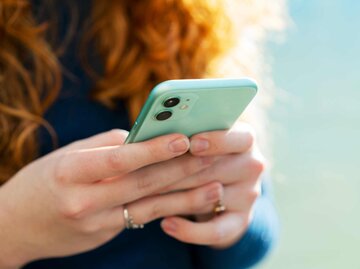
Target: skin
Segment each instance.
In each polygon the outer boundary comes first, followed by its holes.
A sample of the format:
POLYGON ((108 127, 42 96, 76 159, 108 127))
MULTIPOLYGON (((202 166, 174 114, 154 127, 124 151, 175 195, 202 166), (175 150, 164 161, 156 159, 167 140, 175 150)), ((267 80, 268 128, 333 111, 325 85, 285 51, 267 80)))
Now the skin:
POLYGON ((189 139, 180 134, 173 134, 134 144, 123 144, 127 135, 125 131, 115 130, 97 135, 71 144, 34 161, 22 169, 0 189, 0 268, 16 268, 36 259, 70 255, 96 248, 111 239, 125 228, 123 213, 125 204, 135 223, 147 223, 155 219, 164 218, 161 225, 167 234, 183 242, 212 246, 216 248, 226 248, 239 240, 249 224, 253 205, 259 194, 260 184, 260 175, 264 168, 264 161, 254 145, 254 136, 249 126, 239 122, 231 132, 219 131, 199 134, 189 139), (226 212, 214 217, 212 213, 214 206, 221 199, 227 208, 226 212), (196 221, 191 221, 183 216, 195 215, 196 221))
MULTIPOLYGON (((243 235, 251 221, 253 206, 257 198, 261 193, 261 183, 260 176, 265 167, 265 160, 256 146, 254 132, 248 124, 237 122, 235 126, 229 131, 218 131, 200 134, 193 136, 190 140, 191 144, 190 151, 193 156, 210 157, 214 158, 213 164, 209 167, 167 188, 188 189, 204 184, 212 182, 221 182, 224 188, 222 202, 226 207, 226 211, 219 215, 209 214, 197 214, 194 222, 182 217, 167 217, 162 222, 162 227, 165 232, 171 236, 183 242, 203 245, 207 245, 220 249, 229 247, 238 241, 243 235)), ((214 205, 207 207, 207 212, 212 212, 214 205)))

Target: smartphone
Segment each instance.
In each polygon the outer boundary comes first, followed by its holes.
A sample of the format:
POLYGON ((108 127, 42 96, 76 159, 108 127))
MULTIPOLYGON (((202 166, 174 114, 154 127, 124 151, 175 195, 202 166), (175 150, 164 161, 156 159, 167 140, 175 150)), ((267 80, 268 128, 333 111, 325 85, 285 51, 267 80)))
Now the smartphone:
POLYGON ((147 100, 135 122, 125 142, 126 143, 131 143, 144 141, 159 136, 171 133, 181 133, 189 137, 197 133, 218 130, 224 130, 228 129, 232 126, 254 97, 257 91, 257 85, 255 81, 249 78, 231 79, 194 79, 172 80, 166 81, 159 84, 152 90, 147 100))

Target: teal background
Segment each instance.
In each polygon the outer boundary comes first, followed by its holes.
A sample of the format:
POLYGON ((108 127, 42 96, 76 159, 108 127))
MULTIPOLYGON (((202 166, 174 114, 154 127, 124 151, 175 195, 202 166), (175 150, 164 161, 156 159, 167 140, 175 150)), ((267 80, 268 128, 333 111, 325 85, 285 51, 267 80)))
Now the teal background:
POLYGON ((328 269, 337 268, 356 269, 360 267, 360 157, 360 1, 350 0, 288 0, 289 9, 293 24, 287 31, 286 40, 282 43, 270 43, 268 51, 271 56, 273 75, 278 91, 277 100, 269 116, 273 132, 273 173, 276 202, 281 222, 281 235, 275 251, 258 269, 328 269))

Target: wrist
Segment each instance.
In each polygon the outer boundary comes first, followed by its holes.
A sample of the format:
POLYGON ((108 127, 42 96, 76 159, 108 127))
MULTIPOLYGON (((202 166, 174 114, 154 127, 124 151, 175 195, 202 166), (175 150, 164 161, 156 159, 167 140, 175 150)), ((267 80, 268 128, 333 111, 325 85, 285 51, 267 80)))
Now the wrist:
MULTIPOLYGON (((0 236, 1 240, 0 245, 0 269, 10 269, 19 268, 27 262, 24 256, 23 258, 24 252, 17 247, 16 239, 10 240, 11 238, 12 231, 10 231, 11 228, 7 225, 6 220, 4 221, 3 215, 1 212, 0 217, 0 236)), ((2 211, 2 208, 0 208, 0 211, 2 211)))
POLYGON ((31 260, 26 258, 26 253, 24 250, 24 245, 21 240, 19 240, 18 223, 23 223, 21 220, 17 219, 16 214, 12 213, 12 208, 7 201, 11 201, 7 197, 5 187, 7 186, 2 186, 0 189, 0 239, 0 268, 8 269, 19 268, 31 260))

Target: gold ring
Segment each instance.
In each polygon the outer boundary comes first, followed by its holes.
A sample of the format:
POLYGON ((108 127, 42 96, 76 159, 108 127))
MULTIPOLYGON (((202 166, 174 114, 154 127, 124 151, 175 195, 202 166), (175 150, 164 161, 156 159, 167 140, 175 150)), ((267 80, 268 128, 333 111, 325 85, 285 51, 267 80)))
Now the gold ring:
POLYGON ((221 200, 217 202, 214 207, 213 212, 217 215, 218 215, 225 211, 226 209, 225 204, 224 206, 221 200))
POLYGON ((126 229, 140 229, 144 228, 144 225, 142 224, 137 224, 133 222, 133 218, 132 217, 129 213, 126 207, 124 207, 124 209, 123 214, 124 212, 125 225, 126 229))

